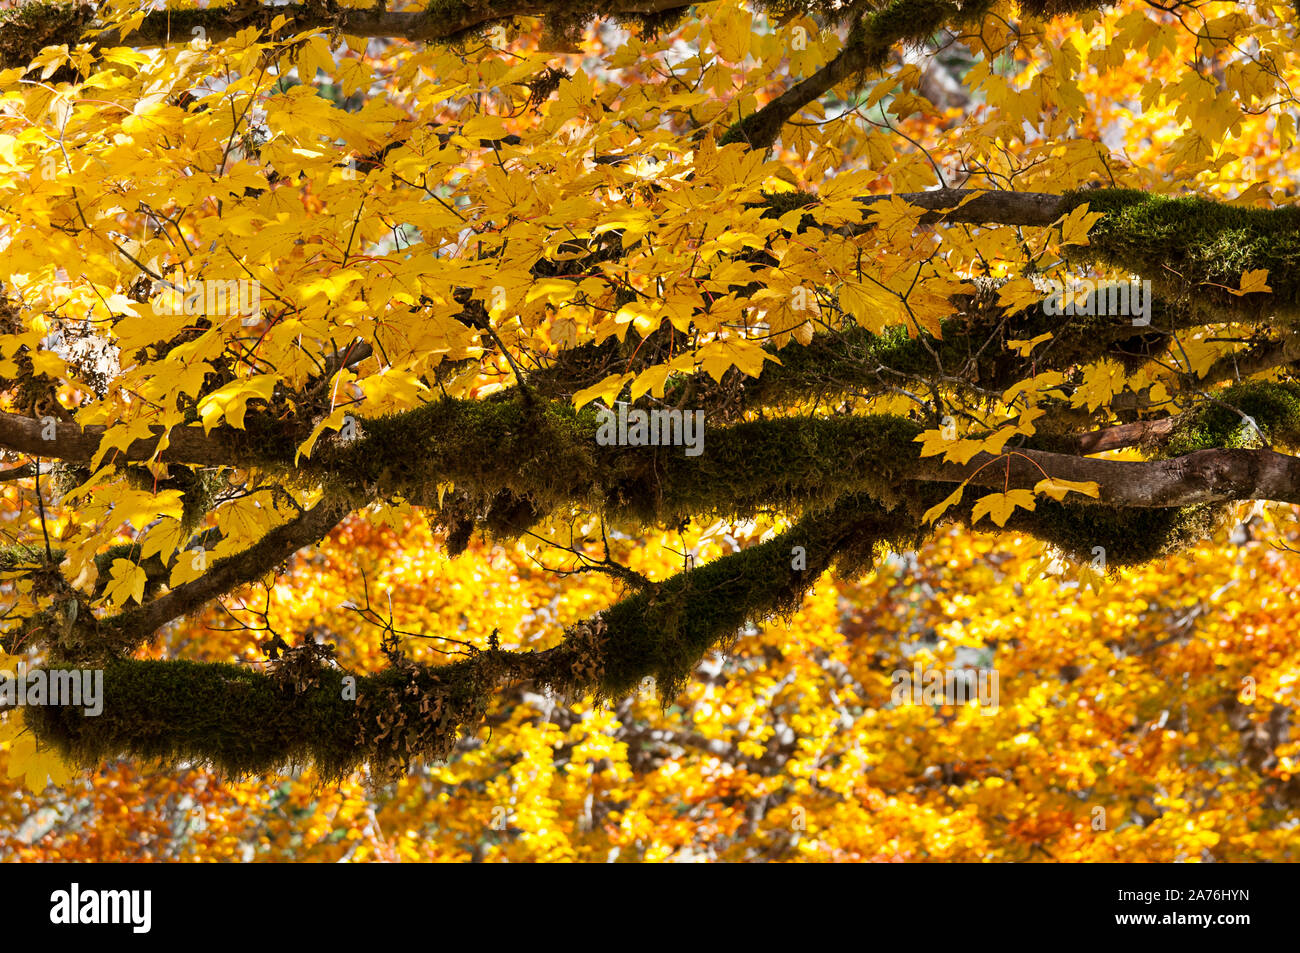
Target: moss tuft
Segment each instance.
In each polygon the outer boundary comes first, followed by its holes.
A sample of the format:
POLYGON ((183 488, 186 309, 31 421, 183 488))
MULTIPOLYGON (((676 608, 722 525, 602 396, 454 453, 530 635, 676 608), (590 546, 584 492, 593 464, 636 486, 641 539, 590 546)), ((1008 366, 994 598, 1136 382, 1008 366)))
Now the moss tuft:
MULTIPOLYGON (((774 192, 764 192, 762 204, 764 210, 759 217, 770 219, 778 219, 788 213, 797 209, 810 208, 816 205, 819 200, 816 194, 800 190, 774 192)), ((810 215, 801 218, 800 229, 814 227, 815 221, 810 215)))
POLYGON ((1119 508, 1093 504, 1066 504, 1039 497, 1033 512, 1017 511, 1008 521, 1007 528, 1027 533, 1057 546, 1073 559, 1086 564, 1095 558, 1097 546, 1102 548, 1107 569, 1141 565, 1186 549, 1214 535, 1223 527, 1233 507, 1223 504, 1207 504, 1176 508, 1119 508))
POLYGON ((503 491, 529 503, 538 514, 592 493, 596 485, 596 416, 591 410, 581 413, 566 405, 549 404, 539 407, 523 401, 470 401, 442 400, 402 414, 363 420, 361 439, 348 443, 333 442, 320 447, 302 466, 303 472, 333 482, 341 492, 353 494, 361 504, 380 496, 402 495, 416 505, 437 505, 440 485, 451 482, 487 509, 503 491))
POLYGON ((1294 446, 1300 443, 1300 382, 1278 383, 1264 381, 1247 381, 1222 390, 1215 395, 1217 400, 1198 406, 1173 433, 1162 449, 1160 456, 1173 457, 1204 449, 1219 448, 1231 449, 1256 447, 1260 445, 1260 437, 1242 415, 1250 417, 1268 442, 1294 446))
POLYGON ((93 19, 95 6, 87 4, 61 3, 37 3, 33 2, 0 12, 0 65, 4 68, 25 67, 44 47, 66 45, 74 48, 80 40, 82 31, 93 19))
POLYGON ((894 45, 899 42, 920 42, 926 40, 941 28, 947 21, 958 18, 967 19, 957 5, 946 0, 893 0, 895 1, 867 15, 854 26, 845 43, 846 48, 859 47, 867 68, 875 69, 885 64, 894 45))
MULTIPOLYGON (((42 546, 25 544, 20 543, 0 548, 0 572, 12 572, 18 570, 47 566, 47 555, 45 550, 42 546)), ((56 565, 63 554, 58 550, 54 564, 56 565)))
POLYGON ((619 15, 616 19, 621 24, 628 24, 635 25, 639 30, 642 38, 649 40, 657 39, 661 34, 671 31, 686 17, 690 7, 682 7, 677 9, 670 9, 657 12, 626 14, 619 15))

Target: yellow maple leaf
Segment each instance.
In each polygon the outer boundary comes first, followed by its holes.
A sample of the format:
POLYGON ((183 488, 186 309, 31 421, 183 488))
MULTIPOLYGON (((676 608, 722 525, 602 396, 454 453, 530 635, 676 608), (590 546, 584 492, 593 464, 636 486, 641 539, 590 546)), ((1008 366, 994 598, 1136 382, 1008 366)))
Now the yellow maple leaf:
POLYGON ((1033 435, 1036 431, 1034 421, 1046 415, 1046 411, 1037 406, 1029 406, 1019 416, 1018 421, 1012 430, 1016 433, 1027 435, 1033 435))
POLYGON ((1028 355, 1036 345, 1052 337, 1052 332, 1046 332, 1030 339, 1014 339, 1007 342, 1008 346, 1014 349, 1022 356, 1028 355))
POLYGON ((154 493, 149 491, 115 487, 113 491, 113 517, 121 522, 129 523, 139 530, 161 517, 181 518, 183 510, 183 495, 181 490, 165 490, 154 493))
MULTIPOLYGON (((1043 299, 1043 293, 1028 277, 1018 277, 1004 284, 998 291, 998 303, 1000 307, 1014 313, 1036 305, 1043 299)), ((1048 332, 1032 340, 1036 343, 1051 336, 1048 332)), ((1021 342, 1008 342, 1013 346, 1021 342)))
POLYGON ((71 775, 69 769, 53 749, 39 750, 35 737, 28 733, 15 738, 10 748, 8 773, 10 777, 22 776, 25 785, 31 792, 39 794, 51 783, 62 787, 71 775))
POLYGON ((1050 477, 1038 482, 1034 488, 1034 493, 1047 495, 1058 501, 1062 500, 1067 493, 1073 491, 1094 498, 1099 498, 1099 485, 1094 481, 1072 481, 1059 478, 1050 477))
POLYGON ((914 206, 896 195, 892 195, 886 200, 873 202, 868 208, 868 213, 874 225, 883 232, 911 234, 918 226, 921 218, 925 215, 927 210, 919 206, 914 206))
POLYGON ((325 38, 320 36, 316 36, 309 39, 299 52, 297 63, 300 77, 303 82, 310 83, 315 76, 318 70, 322 71, 331 76, 335 69, 335 63, 328 44, 325 38))
POLYGON ((504 123, 500 117, 493 115, 481 115, 475 117, 467 122, 462 129, 462 134, 472 139, 500 139, 505 137, 506 131, 504 123))
POLYGON ((963 495, 964 490, 966 483, 961 483, 955 491, 938 504, 926 510, 923 516, 923 523, 931 523, 951 506, 959 502, 963 495))
POLYGON ((119 422, 108 427, 104 432, 97 450, 91 462, 92 468, 97 468, 109 450, 117 449, 124 452, 137 440, 152 436, 151 420, 142 416, 131 420, 119 422))
POLYGON ((714 341, 701 348, 697 355, 701 368, 720 384, 723 374, 732 367, 737 367, 748 376, 757 377, 765 361, 770 360, 778 364, 782 363, 776 357, 768 353, 760 346, 751 342, 730 340, 731 341, 714 341))
POLYGON ((1103 217, 1102 213, 1088 213, 1088 204, 1084 203, 1075 208, 1058 220, 1061 231, 1061 245, 1085 245, 1089 244, 1088 234, 1095 223, 1103 217))
POLYGON ((709 28, 714 45, 722 59, 732 63, 739 63, 748 55, 753 34, 752 14, 737 3, 726 3, 716 12, 711 21, 709 28))
POLYGON ((599 397, 606 406, 611 406, 625 385, 630 381, 634 379, 635 375, 627 373, 609 375, 597 384, 576 393, 573 398, 574 406, 579 409, 599 397))
POLYGON ((151 556, 157 554, 162 561, 167 561, 183 541, 184 527, 179 518, 167 516, 163 518, 149 530, 143 541, 141 549, 141 559, 146 560, 151 556))
POLYGON ((375 405, 376 409, 386 413, 407 409, 426 400, 430 389, 414 374, 409 371, 399 371, 392 368, 386 368, 378 374, 363 378, 359 382, 359 386, 363 392, 368 403, 375 405))
POLYGON ((1071 399, 1072 406, 1086 406, 1089 411, 1110 402, 1114 395, 1123 391, 1128 379, 1127 371, 1118 363, 1108 359, 1096 363, 1085 370, 1083 383, 1076 389, 1071 399))
POLYGON ((205 569, 208 564, 208 554, 200 549, 192 554, 183 552, 172 566, 168 584, 173 589, 202 576, 205 569))
POLYGON ((114 560, 111 567, 111 579, 105 590, 105 596, 116 605, 123 606, 132 598, 139 603, 143 603, 143 596, 147 578, 146 570, 129 560, 119 558, 114 560))
POLYGON ((972 524, 977 523, 983 515, 988 515, 997 526, 1003 527, 1013 511, 1018 506, 1032 511, 1036 505, 1031 490, 1018 489, 1003 493, 994 493, 981 498, 976 503, 972 512, 972 524))
POLYGON ((1268 293, 1273 290, 1266 282, 1268 275, 1268 269, 1255 269, 1244 271, 1241 277, 1239 290, 1227 289, 1230 293, 1238 297, 1253 293, 1268 293))
MULTIPOLYGON (((965 438, 958 441, 947 449, 944 458, 945 463, 956 463, 964 465, 981 452, 987 449, 988 441, 965 438)), ((991 450, 988 452, 1000 452, 1000 447, 996 450, 991 450)), ((1000 442, 1004 443, 1006 438, 1002 437, 1000 442)))
POLYGON ((670 369, 668 365, 656 365, 641 372, 631 384, 631 400, 634 402, 642 396, 646 391, 650 391, 655 398, 662 398, 670 369))
POLYGON ((234 428, 243 430, 247 401, 255 398, 269 400, 279 379, 279 375, 260 375, 232 381, 200 400, 198 408, 206 434, 224 418, 234 428))
POLYGON ((310 458, 314 445, 326 430, 340 430, 346 425, 348 416, 347 407, 339 407, 332 413, 320 421, 309 436, 298 448, 295 455, 295 467, 300 458, 304 456, 310 458))

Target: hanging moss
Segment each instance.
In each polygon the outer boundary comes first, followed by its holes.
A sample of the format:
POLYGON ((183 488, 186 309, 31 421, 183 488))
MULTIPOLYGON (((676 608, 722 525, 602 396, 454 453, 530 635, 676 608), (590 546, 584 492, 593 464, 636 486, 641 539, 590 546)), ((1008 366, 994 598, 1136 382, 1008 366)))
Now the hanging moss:
POLYGON ((512 17, 497 18, 452 31, 448 31, 448 25, 470 22, 475 18, 476 9, 464 0, 428 0, 424 13, 430 32, 438 34, 438 43, 456 50, 462 50, 472 42, 486 36, 495 26, 512 27, 515 21, 512 17))
POLYGON ((222 475, 213 470, 191 470, 183 468, 178 484, 182 489, 182 514, 180 520, 183 533, 186 539, 197 530, 201 522, 212 508, 219 494, 229 486, 222 475))
POLYGON ((655 12, 632 14, 624 14, 617 17, 617 21, 622 24, 628 24, 636 26, 640 31, 642 38, 649 40, 657 39, 660 35, 672 31, 686 16, 690 7, 684 7, 677 9, 672 9, 655 12))
POLYGON ((1096 556, 1095 547, 1102 547, 1107 569, 1141 565, 1183 550, 1211 537, 1222 528, 1232 509, 1231 504, 1210 504, 1173 508, 1120 508, 1094 504, 1067 504, 1039 497, 1033 511, 1017 510, 1007 522, 1008 529, 1027 533, 1058 546, 1073 559, 1087 564, 1096 556))
POLYGON ((804 14, 816 16, 827 22, 836 22, 846 15, 846 6, 839 0, 756 0, 755 7, 762 10, 773 20, 781 20, 804 14))
POLYGON ((393 777, 403 772, 413 759, 444 760, 449 757, 461 734, 476 727, 500 685, 505 669, 500 653, 479 653, 472 658, 433 668, 396 658, 394 664, 375 676, 358 680, 359 691, 355 704, 352 758, 367 761, 383 777, 393 777))
POLYGON ((970 21, 975 10, 962 10, 959 5, 943 0, 895 0, 880 9, 868 14, 853 27, 845 43, 846 48, 857 46, 862 50, 862 57, 866 68, 876 69, 884 65, 894 45, 900 42, 921 42, 929 38, 950 20, 970 21))
MULTIPOLYGON (((763 201, 757 204, 763 208, 759 218, 778 219, 792 211, 815 206, 819 200, 815 193, 802 190, 784 191, 762 193, 763 201)), ((799 230, 814 227, 817 221, 807 214, 801 219, 799 230)))
POLYGON ((1091 12, 1113 6, 1117 0, 1019 0, 1018 5, 1022 11, 1038 18, 1043 19, 1065 14, 1075 14, 1091 12))
POLYGON ((913 440, 924 429, 920 423, 888 414, 821 418, 788 418, 746 422, 712 430, 705 421, 704 454, 688 458, 680 447, 647 449, 641 475, 612 487, 610 492, 629 514, 643 519, 672 519, 690 515, 751 515, 765 508, 824 507, 847 494, 860 493, 890 504, 897 501, 900 480, 918 457, 919 445, 913 440))
POLYGON ((462 20, 473 12, 471 6, 463 0, 428 0, 425 6, 425 13, 432 20, 442 22, 450 21, 455 22, 462 20))

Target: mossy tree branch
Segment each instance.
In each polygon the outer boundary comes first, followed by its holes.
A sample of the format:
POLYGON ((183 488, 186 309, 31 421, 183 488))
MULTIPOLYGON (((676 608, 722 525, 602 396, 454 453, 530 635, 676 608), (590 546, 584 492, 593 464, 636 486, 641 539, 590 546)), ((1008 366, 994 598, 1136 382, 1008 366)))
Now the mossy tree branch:
MULTIPOLYGON (((1161 250, 1152 279, 1161 293, 1150 332, 1140 332, 1112 319, 1028 314, 1008 326, 1027 337, 1050 330, 1055 336, 1049 355, 1033 357, 1034 366, 1064 366, 1105 356, 1112 347, 1130 351, 1129 342, 1137 339, 1141 354, 1156 356, 1142 340, 1156 333, 1229 319, 1258 322, 1300 314, 1300 209, 1244 209, 1199 199, 1168 199, 1130 191, 1102 189, 1063 194, 942 190, 898 196, 929 211, 920 223, 1047 225, 1081 203, 1104 213, 1087 246, 1071 250, 1081 260, 1097 260, 1141 274, 1153 267, 1152 249, 1161 250), (1237 287, 1245 270, 1268 269, 1273 293, 1234 296, 1225 289, 1237 287)), ((895 372, 923 374, 931 370, 936 349, 981 383, 1004 387, 1031 362, 1011 352, 1002 340, 985 348, 990 322, 957 315, 944 325, 942 341, 894 335, 876 339, 861 332, 819 337, 811 350, 786 348, 782 357, 860 394, 887 387, 895 372), (968 356, 979 353, 980 360, 970 365, 968 356), (858 353, 835 354, 840 346, 858 353)), ((254 439, 219 428, 209 436, 194 428, 175 428, 159 460, 208 465, 250 465, 263 453, 282 458, 311 428, 304 422, 263 426, 254 439)), ((85 463, 96 453, 104 429, 0 414, 0 447, 35 455, 85 463), (54 426, 54 439, 46 440, 48 422, 54 426)), ((563 397, 589 385, 609 361, 595 349, 561 357, 553 371, 538 373, 535 385, 563 397)), ((1246 373, 1293 360, 1293 334, 1269 347, 1261 347, 1247 358, 1246 373)), ((750 394, 779 393, 783 386, 808 386, 793 370, 770 368, 750 394)), ((141 438, 117 459, 144 460, 152 458, 157 441, 141 438)), ((771 200, 804 208, 816 197, 788 194, 771 200)), ((1226 357, 1204 379, 1229 372, 1226 357)), ((887 195, 863 198, 869 214, 870 205, 887 195)))
MULTIPOLYGON (((453 40, 518 17, 540 17, 554 24, 553 32, 567 33, 593 19, 604 17, 660 24, 666 16, 685 13, 692 4, 677 0, 613 0, 600 4, 569 0, 432 0, 423 11, 389 12, 381 2, 365 8, 338 8, 318 3, 264 4, 231 4, 200 9, 186 8, 149 12, 133 32, 121 37, 115 30, 94 38, 97 46, 156 46, 190 42, 194 28, 201 28, 210 40, 227 39, 250 27, 269 32, 272 22, 283 15, 292 21, 284 31, 329 30, 360 37, 399 39, 424 43, 453 40)), ((77 46, 97 26, 98 4, 39 0, 0 14, 0 68, 24 67, 47 45, 77 46)), ((858 24, 862 37, 854 46, 864 51, 869 65, 900 41, 922 39, 948 22, 970 22, 980 16, 988 3, 962 5, 934 0, 898 0, 858 24)), ((753 7, 784 15, 797 11, 813 14, 831 22, 840 22, 857 8, 855 4, 830 4, 816 0, 758 0, 753 7)), ((1034 16, 1047 17, 1096 9, 1110 5, 1096 0, 1037 0, 1021 5, 1034 16)))
POLYGON ((74 760, 88 764, 119 755, 165 760, 192 759, 209 762, 232 774, 269 771, 289 763, 313 762, 328 777, 341 776, 365 760, 380 768, 405 765, 412 757, 444 758, 463 731, 473 730, 494 694, 504 683, 525 680, 567 696, 590 693, 609 698, 623 694, 651 675, 668 697, 679 688, 705 650, 733 635, 746 620, 795 609, 804 592, 835 559, 860 565, 882 540, 899 536, 913 526, 916 519, 902 508, 891 513, 865 500, 848 500, 807 518, 773 540, 679 574, 568 630, 562 644, 543 652, 482 651, 465 660, 431 668, 402 660, 377 675, 356 678, 355 700, 344 696, 342 671, 323 665, 261 674, 231 665, 113 659, 105 667, 104 712, 90 719, 77 710, 51 707, 32 711, 27 721, 40 739, 74 760), (792 569, 791 551, 796 545, 806 548, 807 569, 792 569))
MULTIPOLYGON (((1257 443, 1300 444, 1300 393, 1293 384, 1241 384, 1178 416, 1077 433, 1051 433, 959 466, 919 456, 920 417, 852 415, 751 420, 751 412, 824 394, 884 393, 899 374, 934 383, 936 413, 940 388, 992 394, 1038 370, 1073 367, 1108 355, 1144 363, 1163 353, 1174 330, 1228 320, 1259 323, 1281 316, 1284 335, 1217 362, 1200 380, 1279 367, 1298 358, 1289 322, 1300 313, 1300 214, 1102 189, 1061 195, 945 190, 901 196, 926 211, 919 223, 1046 227, 1084 202, 1103 215, 1087 245, 1068 250, 1072 260, 1151 274, 1162 296, 1149 332, 1109 319, 995 314, 979 302, 957 302, 941 336, 874 335, 856 327, 821 335, 736 393, 698 374, 674 381, 674 398, 698 396, 710 414, 705 456, 686 457, 679 448, 601 446, 592 410, 576 412, 568 398, 627 354, 618 347, 571 353, 508 393, 483 401, 442 400, 392 417, 362 420, 356 442, 327 437, 301 462, 295 451, 314 423, 251 411, 245 431, 177 427, 160 453, 158 434, 117 452, 113 462, 157 460, 213 467, 250 467, 277 482, 325 490, 322 503, 159 598, 103 619, 86 612, 60 631, 54 613, 40 613, 16 634, 46 639, 59 661, 94 659, 105 664, 111 705, 98 720, 60 709, 39 709, 28 720, 43 740, 86 763, 119 754, 209 761, 235 774, 310 760, 334 777, 366 760, 392 768, 414 757, 442 758, 474 726, 499 688, 523 680, 561 692, 619 696, 651 674, 667 696, 680 687, 703 652, 732 636, 745 621, 794 610, 807 587, 833 563, 850 573, 870 564, 879 545, 912 542, 925 530, 920 514, 961 482, 998 490, 1033 487, 1046 476, 1099 484, 1097 504, 1076 496, 1013 513, 1006 528, 1040 536, 1076 554, 1101 544, 1113 565, 1153 558, 1202 537, 1237 498, 1300 502, 1300 460, 1257 443), (124 659, 165 624, 270 571, 299 548, 317 541, 353 508, 395 495, 431 509, 452 483, 457 536, 481 523, 507 537, 565 506, 651 523, 706 515, 803 514, 796 526, 776 539, 652 585, 567 632, 562 644, 541 653, 474 651, 463 661, 427 668, 390 653, 391 669, 358 679, 355 699, 343 692, 345 676, 310 644, 265 675, 229 666, 124 659), (1159 457, 1143 462, 1088 459, 1088 452, 1135 444, 1158 448, 1159 457), (1268 269, 1273 295, 1232 295, 1246 270, 1268 269), (1012 352, 1007 339, 1051 334, 1050 345, 1030 359, 1012 352), (806 568, 792 569, 795 549, 805 550, 806 568)), ((198 25, 214 40, 288 14, 293 26, 424 41, 452 39, 516 15, 540 15, 570 24, 597 15, 594 9, 553 0, 441 1, 420 14, 328 9, 321 4, 155 12, 127 41, 145 46, 185 38, 198 25)), ((857 19, 839 58, 730 130, 727 140, 769 146, 785 121, 825 91, 883 63, 892 46, 983 15, 984 4, 894 0, 857 19)), ((34 4, 0 20, 0 60, 21 64, 47 42, 75 44, 93 20, 93 9, 34 4)), ((0 413, 0 446, 38 458, 87 463, 98 451, 105 429, 0 413)), ((686 9, 680 0, 613 0, 599 15, 650 16, 686 9)), ((69 590, 47 549, 31 559, 45 595, 69 590)), ((1094 8, 1078 0, 1027 0, 1026 9, 1041 16, 1094 8)), ((363 340, 310 385, 326 392, 331 376, 371 347, 363 340)), ((816 196, 770 197, 768 210, 814 208, 816 196)), ((863 223, 841 233, 870 234, 872 205, 889 196, 866 196, 863 223)), ((815 1, 806 6, 824 15, 861 8, 815 1)), ((972 521, 969 498, 944 517, 972 521)), ((28 479, 22 465, 0 479, 28 479)), ((1065 429, 1096 426, 1090 414, 1065 429)))
MULTIPOLYGON (((567 630, 563 642, 542 652, 480 651, 463 660, 440 666, 421 666, 399 657, 384 671, 345 682, 349 674, 329 664, 330 648, 315 649, 264 674, 227 664, 113 659, 105 664, 104 712, 90 719, 74 708, 53 706, 30 709, 26 720, 41 741, 75 762, 90 765, 119 755, 168 762, 191 760, 211 764, 232 775, 269 772, 286 765, 313 763, 326 779, 341 777, 367 760, 382 772, 399 772, 412 758, 446 758, 459 738, 476 729, 494 697, 505 687, 522 682, 563 696, 621 697, 652 676, 664 697, 673 697, 704 653, 731 638, 745 622, 794 611, 806 590, 834 563, 851 575, 870 565, 882 545, 906 546, 920 529, 919 508, 937 500, 938 493, 922 492, 905 506, 888 509, 865 497, 847 497, 807 516, 778 537, 676 575, 567 630), (796 549, 802 548, 807 565, 793 569, 796 549)), ((1125 516, 1097 519, 1093 511, 1047 501, 1037 512, 1018 511, 1010 525, 1075 548, 1114 545, 1141 530, 1148 559, 1200 537, 1214 517, 1211 509, 1152 510, 1135 521, 1125 516)), ((970 505, 955 508, 952 517, 969 521, 970 505)))
POLYGON ((587 506, 618 517, 666 522, 704 514, 750 515, 774 507, 787 510, 861 491, 891 501, 905 481, 973 482, 977 485, 1031 488, 1045 476, 1098 483, 1102 502, 1115 506, 1160 507, 1253 498, 1300 503, 1300 465, 1292 456, 1229 441, 1248 415, 1283 444, 1300 444, 1300 416, 1291 384, 1226 390, 1215 413, 1230 418, 1206 432, 1200 416, 1183 427, 1196 438, 1178 444, 1178 430, 1170 434, 1170 445, 1184 448, 1169 459, 1142 462, 1098 460, 1023 446, 996 468, 987 454, 960 466, 922 457, 915 439, 924 425, 908 418, 884 415, 783 418, 751 421, 705 430, 706 453, 689 457, 678 447, 601 446, 596 439, 600 421, 590 407, 579 413, 566 403, 444 400, 393 416, 361 421, 358 440, 324 444, 294 467, 292 453, 262 459, 262 466, 281 479, 324 487, 354 508, 399 495, 418 505, 435 506, 441 485, 451 483, 476 507, 484 510, 505 494, 531 504, 524 525, 495 527, 506 536, 561 506, 587 506), (1200 444, 1200 433, 1213 433, 1227 443, 1200 444), (1238 409, 1251 394, 1257 396, 1254 413, 1238 409))
MULTIPOLYGON (((1071 247, 1071 254, 1078 262, 1100 262, 1148 278, 1167 302, 1193 307, 1206 323, 1217 320, 1263 320, 1274 315, 1300 316, 1300 208, 1292 206, 1273 209, 1240 207, 1197 197, 1167 197, 1130 189, 1083 189, 1063 194, 967 189, 943 189, 895 196, 929 211, 919 219, 919 224, 948 224, 1047 226, 1082 204, 1103 215, 1090 232, 1088 245, 1071 247), (1272 292, 1237 297, 1225 290, 1238 288, 1244 272, 1267 269, 1272 292)), ((866 196, 860 200, 866 207, 894 196, 866 196)), ((869 219, 852 231, 863 234, 874 227, 869 219)))
MULTIPOLYGON (((201 9, 187 8, 149 12, 135 30, 123 37, 113 30, 95 38, 97 47, 125 45, 147 47, 191 42, 195 28, 201 28, 208 39, 216 41, 230 38, 252 27, 269 33, 272 22, 278 17, 289 18, 281 34, 332 30, 357 37, 402 39, 422 43, 453 40, 517 17, 570 17, 577 11, 586 21, 601 16, 632 18, 650 17, 690 8, 681 0, 610 0, 599 8, 566 0, 484 0, 478 3, 461 0, 433 0, 423 12, 389 12, 379 3, 367 8, 335 8, 307 2, 282 5, 234 4, 201 9)), ((101 25, 96 19, 96 6, 54 2, 32 2, 0 15, 0 67, 11 68, 27 65, 45 46, 67 44, 70 48, 87 39, 89 30, 101 25)))

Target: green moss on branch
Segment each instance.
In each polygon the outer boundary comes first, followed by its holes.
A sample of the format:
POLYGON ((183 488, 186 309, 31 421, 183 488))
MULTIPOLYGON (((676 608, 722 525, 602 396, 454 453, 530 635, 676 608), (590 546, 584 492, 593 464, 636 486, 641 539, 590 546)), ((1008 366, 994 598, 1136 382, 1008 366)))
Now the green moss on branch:
POLYGON ((29 3, 7 10, 0 11, 0 66, 7 69, 25 66, 45 47, 66 45, 73 49, 80 41, 83 30, 93 21, 95 9, 94 5, 77 3, 39 3, 29 3))
POLYGON ((673 577, 650 592, 628 598, 589 622, 571 628, 563 644, 541 653, 485 651, 446 666, 425 667, 400 659, 379 675, 356 677, 355 701, 344 693, 344 673, 325 664, 287 667, 268 674, 233 665, 115 659, 106 663, 102 714, 87 718, 80 709, 49 707, 31 708, 26 721, 40 740, 83 766, 124 755, 167 764, 191 760, 213 765, 229 775, 264 774, 289 765, 315 764, 325 779, 342 777, 366 760, 384 772, 405 766, 412 758, 445 759, 460 734, 473 729, 505 680, 526 679, 568 695, 619 696, 635 688, 644 677, 653 675, 667 698, 676 694, 705 651, 732 636, 746 620, 794 610, 808 587, 833 560, 858 569, 884 540, 913 530, 916 516, 900 509, 891 513, 865 501, 855 499, 801 523, 778 538, 673 577), (792 549, 804 546, 807 568, 793 569, 792 549))
POLYGON ((1223 504, 1210 504, 1172 508, 1121 508, 1098 505, 1070 505, 1039 497, 1033 511, 1017 510, 1007 522, 1008 529, 1025 533, 1055 545, 1072 558, 1082 563, 1089 563, 1101 555, 1107 569, 1139 566, 1184 550, 1210 537, 1223 528, 1225 519, 1233 507, 1223 504))
POLYGON ((1164 297, 1209 318, 1225 319, 1225 315, 1257 321, 1273 313, 1293 318, 1300 315, 1300 208, 1262 209, 1228 205, 1200 198, 1173 198, 1150 195, 1141 191, 1101 189, 1073 192, 1067 202, 1069 208, 1086 202, 1090 211, 1105 214, 1089 234, 1089 245, 1071 249, 1071 254, 1083 260, 1098 260, 1151 280, 1155 289, 1164 297), (1240 297, 1231 295, 1226 288, 1238 289, 1244 272, 1266 268, 1272 293, 1255 293, 1240 297))
POLYGON ((436 506, 440 488, 452 483, 464 498, 460 508, 485 513, 493 510, 525 513, 523 522, 502 516, 501 528, 518 532, 559 506, 589 505, 616 517, 669 523, 693 515, 749 516, 772 507, 821 507, 848 493, 865 492, 880 500, 893 500, 896 482, 919 451, 913 440, 922 425, 897 416, 774 419, 714 427, 705 417, 702 455, 687 456, 682 446, 643 447, 601 446, 596 439, 600 421, 592 406, 579 412, 564 404, 532 405, 521 400, 504 402, 444 400, 400 415, 363 421, 361 440, 319 448, 301 470, 305 478, 325 480, 333 491, 354 497, 353 505, 363 505, 376 498, 401 495, 416 505, 436 506))
POLYGON ((1172 457, 1210 448, 1244 448, 1259 447, 1262 436, 1270 444, 1281 444, 1291 447, 1300 445, 1300 382, 1247 381, 1219 391, 1212 402, 1201 404, 1188 414, 1186 419, 1173 433, 1162 449, 1161 456, 1172 457))
POLYGON ((114 660, 104 666, 104 711, 98 716, 86 716, 80 708, 49 706, 27 708, 25 721, 43 743, 51 744, 73 762, 89 766, 122 755, 169 764, 189 760, 215 765, 231 776, 268 772, 286 765, 315 763, 326 777, 346 773, 355 762, 353 715, 355 703, 342 700, 342 673, 323 671, 317 688, 295 695, 270 676, 236 665, 182 661, 165 662, 114 660))
MULTIPOLYGON (((229 775, 265 774, 288 765, 314 764, 325 779, 341 778, 365 761, 384 774, 402 769, 413 759, 445 759, 460 736, 475 729, 492 698, 506 682, 525 680, 567 696, 620 697, 652 675, 665 699, 675 697, 705 652, 729 641, 746 622, 795 611, 807 590, 831 564, 852 575, 871 565, 882 547, 915 546, 921 526, 918 508, 935 502, 943 490, 928 486, 906 505, 889 510, 863 497, 846 497, 773 539, 677 575, 568 630, 560 646, 541 652, 483 651, 449 665, 427 668, 399 658, 381 674, 356 677, 355 700, 345 692, 345 673, 322 662, 329 649, 295 650, 307 664, 284 665, 269 674, 227 664, 115 659, 106 663, 102 714, 89 718, 79 709, 49 706, 29 709, 26 721, 41 741, 77 763, 90 766, 121 755, 170 764, 189 760, 213 765, 229 775)), ((1221 524, 1223 508, 1207 507, 1129 512, 1094 506, 1077 507, 1040 500, 1036 511, 1015 513, 1007 527, 1047 538, 1085 561, 1103 546, 1108 568, 1153 559, 1212 534, 1221 524)), ((953 515, 969 521, 969 503, 953 515)))

